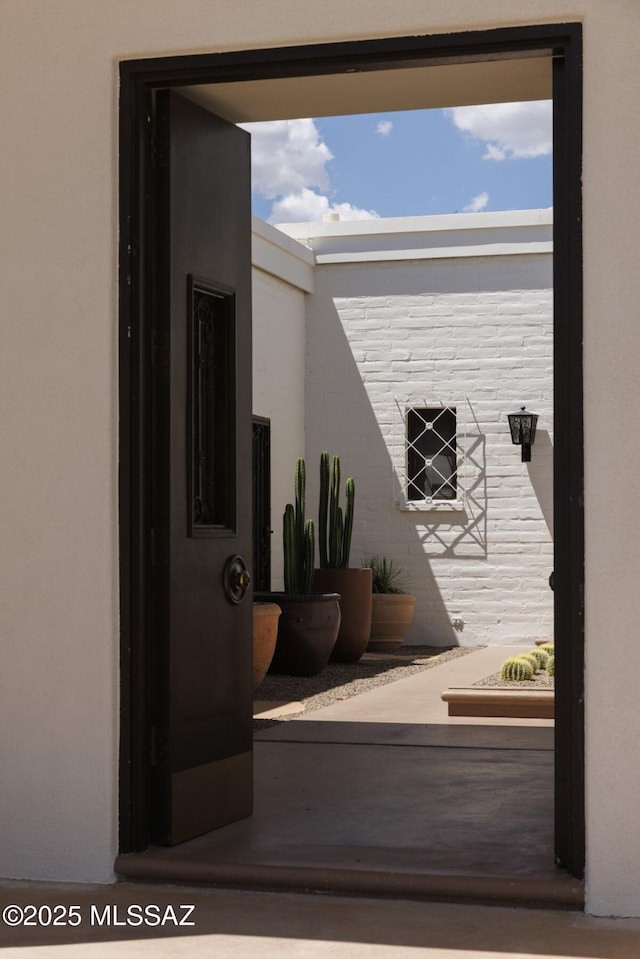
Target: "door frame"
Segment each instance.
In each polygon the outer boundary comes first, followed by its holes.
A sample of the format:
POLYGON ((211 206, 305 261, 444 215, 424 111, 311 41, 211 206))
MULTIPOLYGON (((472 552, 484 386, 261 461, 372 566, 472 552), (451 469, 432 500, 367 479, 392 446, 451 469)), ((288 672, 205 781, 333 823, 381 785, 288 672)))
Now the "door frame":
POLYGON ((145 372, 149 350, 147 317, 150 275, 144 236, 154 199, 149 196, 146 170, 158 146, 148 134, 149 101, 156 89, 210 83, 335 74, 364 70, 389 70, 409 65, 472 62, 490 58, 514 59, 538 54, 553 56, 554 144, 553 176, 554 366, 555 635, 562 637, 556 657, 555 808, 556 853, 560 862, 575 878, 583 876, 585 849, 584 768, 584 488, 582 337, 582 25, 554 23, 417 37, 403 37, 123 61, 120 65, 119 143, 120 151, 119 370, 120 425, 119 498, 121 638, 120 786, 120 852, 140 851, 149 845, 149 791, 150 743, 147 607, 148 536, 145 527, 148 503, 146 465, 148 433, 145 372))

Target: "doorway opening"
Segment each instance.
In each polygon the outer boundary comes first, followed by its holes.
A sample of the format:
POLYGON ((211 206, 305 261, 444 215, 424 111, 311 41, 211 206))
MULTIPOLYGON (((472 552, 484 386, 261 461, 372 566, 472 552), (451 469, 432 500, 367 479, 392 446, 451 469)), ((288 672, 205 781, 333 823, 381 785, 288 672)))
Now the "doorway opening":
POLYGON ((483 133, 499 129, 504 143, 525 125, 532 140, 518 147, 525 156, 510 163, 486 162, 487 138, 477 146, 464 141, 446 110, 270 121, 242 126, 251 132, 255 222, 254 245, 254 412, 268 412, 274 423, 274 590, 282 589, 282 511, 292 497, 295 458, 307 455, 307 516, 316 512, 319 455, 323 449, 342 454, 342 474, 355 476, 358 519, 349 564, 383 553, 401 564, 418 606, 409 642, 439 645, 511 643, 552 636, 553 597, 546 584, 553 565, 552 467, 552 248, 551 100, 457 108, 459 124, 483 121, 483 133), (508 437, 506 411, 516 404, 514 395, 535 406, 540 418, 535 464, 514 479, 512 450, 503 448, 508 437), (295 275, 291 239, 309 261, 310 282, 295 275), (483 589, 481 606, 473 605, 469 585, 476 571, 483 589), (500 548, 489 538, 487 527, 500 530, 500 548), (291 405, 303 407, 305 418, 292 416, 291 405), (305 342, 294 342, 299 318, 305 342), (306 364, 305 383, 296 369, 306 364))
POLYGON ((582 694, 583 624, 582 389, 581 323, 582 285, 580 168, 581 164, 581 34, 579 24, 552 25, 420 38, 404 38, 216 55, 190 56, 124 63, 121 70, 121 355, 121 487, 122 722, 121 737, 121 852, 145 849, 149 841, 152 746, 150 667, 153 658, 150 630, 148 573, 161 549, 149 536, 149 480, 144 458, 149 436, 147 379, 159 346, 157 341, 149 348, 149 304, 154 294, 148 268, 148 198, 149 165, 157 148, 148 131, 149 105, 158 89, 209 86, 217 96, 250 94, 255 111, 261 89, 270 111, 280 86, 288 98, 293 85, 308 107, 296 115, 315 113, 309 100, 332 87, 343 97, 347 77, 354 76, 353 97, 374 97, 369 82, 384 88, 392 77, 410 91, 417 89, 415 69, 467 71, 496 65, 499 70, 517 67, 526 72, 540 58, 553 58, 554 140, 554 345, 556 436, 554 491, 556 508, 555 583, 555 634, 566 640, 558 650, 556 673, 556 854, 572 875, 581 876, 584 862, 584 791, 582 694))

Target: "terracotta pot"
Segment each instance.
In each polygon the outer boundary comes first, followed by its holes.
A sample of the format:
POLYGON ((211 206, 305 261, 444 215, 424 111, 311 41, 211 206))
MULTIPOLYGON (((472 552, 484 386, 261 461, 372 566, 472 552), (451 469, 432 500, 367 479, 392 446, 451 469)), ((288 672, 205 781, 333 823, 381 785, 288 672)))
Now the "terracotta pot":
POLYGON ((393 644, 398 645, 403 642, 412 623, 415 609, 416 597, 410 594, 388 594, 376 593, 372 595, 373 603, 371 631, 368 649, 375 649, 385 645, 393 644))
POLYGON ((270 668, 271 672, 302 676, 317 675, 326 665, 336 642, 340 620, 339 594, 332 593, 301 595, 293 595, 282 593, 260 593, 254 595, 261 600, 275 603, 281 608, 282 614, 279 620, 276 647, 270 668))
POLYGON ((257 602, 253 604, 253 686, 254 690, 262 682, 270 666, 276 646, 278 627, 278 623, 281 613, 280 607, 272 603, 257 602))
POLYGON ((337 640, 331 656, 332 661, 347 662, 355 662, 360 659, 366 648, 370 637, 372 602, 372 570, 367 568, 355 568, 353 569, 318 569, 314 571, 313 589, 320 591, 334 591, 340 594, 341 622, 337 640))

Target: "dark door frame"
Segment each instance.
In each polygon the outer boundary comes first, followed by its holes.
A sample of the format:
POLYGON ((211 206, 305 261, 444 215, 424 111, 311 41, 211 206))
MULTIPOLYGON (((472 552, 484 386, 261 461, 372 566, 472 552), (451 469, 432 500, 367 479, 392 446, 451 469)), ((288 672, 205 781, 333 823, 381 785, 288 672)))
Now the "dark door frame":
POLYGON ((150 735, 149 711, 147 573, 149 560, 147 474, 148 414, 146 370, 150 360, 149 323, 149 273, 145 242, 151 207, 147 171, 159 146, 148 133, 149 105, 155 89, 199 84, 394 69, 408 66, 553 55, 554 139, 554 366, 555 633, 559 638, 556 665, 556 848, 559 861, 576 878, 583 875, 585 848, 584 784, 584 563, 582 329, 582 28, 580 23, 540 25, 418 37, 407 37, 126 61, 120 64, 120 322, 119 328, 120 474, 121 727, 120 738, 120 852, 140 851, 148 846, 150 735))

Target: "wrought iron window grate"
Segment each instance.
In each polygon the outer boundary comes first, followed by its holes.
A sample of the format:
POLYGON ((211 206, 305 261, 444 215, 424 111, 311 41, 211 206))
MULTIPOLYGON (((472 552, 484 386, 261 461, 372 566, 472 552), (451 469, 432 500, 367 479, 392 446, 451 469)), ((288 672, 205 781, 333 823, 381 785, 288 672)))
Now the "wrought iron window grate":
POLYGON ((394 498, 396 505, 402 508, 442 508, 463 503, 465 499, 464 466, 465 458, 464 447, 461 441, 466 432, 459 413, 465 409, 465 403, 444 403, 433 398, 396 400, 396 425, 393 454, 395 482, 394 498))

